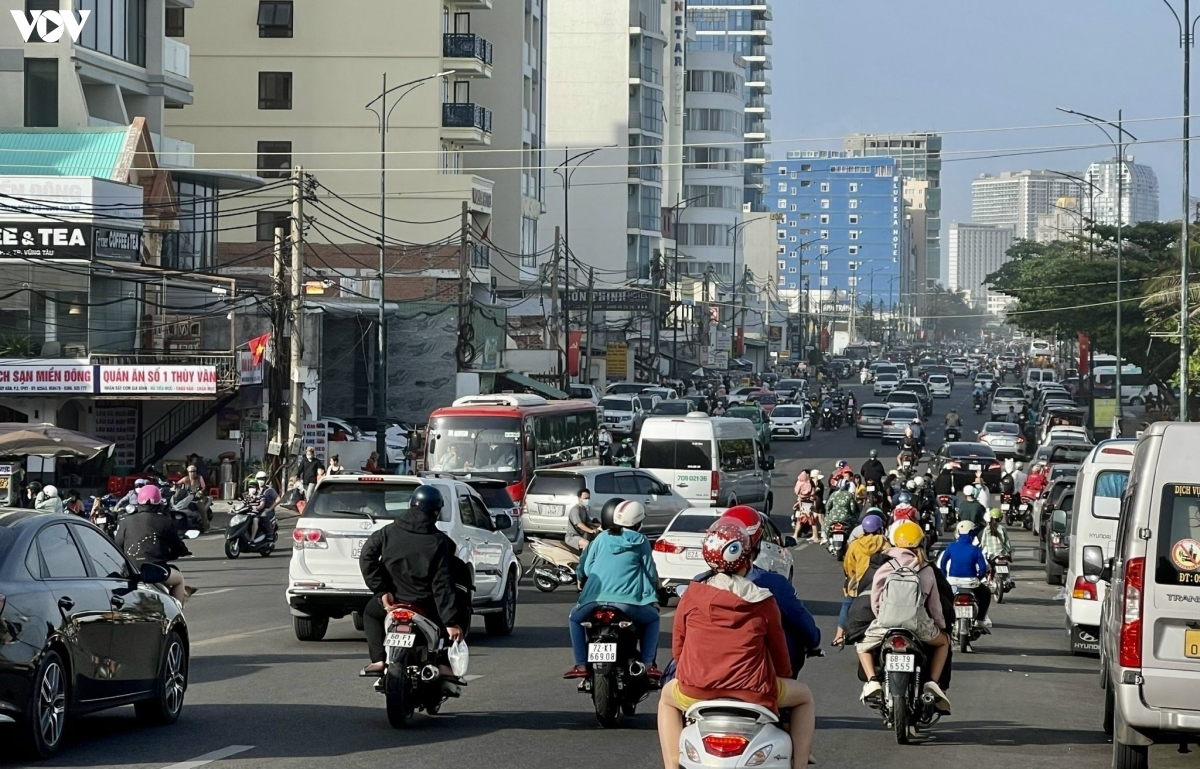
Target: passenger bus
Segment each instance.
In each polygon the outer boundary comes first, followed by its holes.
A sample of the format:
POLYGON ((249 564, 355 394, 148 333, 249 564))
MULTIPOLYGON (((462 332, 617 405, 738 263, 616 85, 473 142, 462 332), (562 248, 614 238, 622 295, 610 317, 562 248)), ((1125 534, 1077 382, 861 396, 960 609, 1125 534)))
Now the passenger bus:
POLYGON ((457 399, 452 406, 435 410, 430 416, 426 444, 425 468, 432 471, 501 480, 505 482, 514 501, 520 503, 535 469, 599 464, 597 407, 593 402, 581 400, 549 401, 539 396, 520 394, 471 395, 457 399))

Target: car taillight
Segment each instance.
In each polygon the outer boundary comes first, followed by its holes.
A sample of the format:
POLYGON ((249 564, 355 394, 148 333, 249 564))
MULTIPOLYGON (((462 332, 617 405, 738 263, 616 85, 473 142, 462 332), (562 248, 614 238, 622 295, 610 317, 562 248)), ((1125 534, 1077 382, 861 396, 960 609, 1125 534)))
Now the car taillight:
POLYGON ((716 501, 719 496, 720 486, 719 473, 714 471, 710 475, 711 479, 710 492, 710 499, 716 501))
POLYGON ((665 540, 660 538, 653 543, 652 551, 669 554, 679 554, 685 552, 686 548, 682 546, 665 540))
POLYGON ((993 462, 989 464, 989 470, 1000 470, 1002 465, 998 462, 993 462))
POLYGON ((1142 622, 1142 597, 1144 583, 1145 561, 1142 557, 1130 558, 1126 563, 1124 573, 1124 590, 1122 600, 1122 622, 1119 639, 1119 662, 1122 667, 1141 668, 1142 622))
POLYGON ((1081 575, 1077 579, 1073 588, 1072 597, 1078 600, 1089 600, 1094 601, 1098 600, 1098 596, 1095 584, 1091 582, 1081 575))
POLYGON ((610 623, 615 619, 616 613, 613 609, 598 609, 593 614, 593 618, 604 623, 610 623))
POLYGON ((1025 443, 1025 438, 1020 436, 1019 435, 1016 439, 1017 444, 1018 443, 1025 443))
POLYGON ((708 754, 719 758, 723 758, 741 755, 749 744, 748 738, 742 735, 710 734, 702 737, 702 743, 708 754))
POLYGON ((950 504, 951 498, 949 495, 939 495, 938 500, 939 504, 945 506, 950 504))
POLYGON ((323 530, 317 529, 298 528, 293 529, 292 537, 294 545, 303 548, 321 549, 329 547, 328 546, 323 530))

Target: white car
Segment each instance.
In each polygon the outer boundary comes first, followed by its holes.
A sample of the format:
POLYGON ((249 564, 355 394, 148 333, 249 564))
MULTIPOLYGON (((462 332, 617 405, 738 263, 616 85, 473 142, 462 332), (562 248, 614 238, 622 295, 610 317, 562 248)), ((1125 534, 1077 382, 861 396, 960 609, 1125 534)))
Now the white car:
POLYGON ((764 391, 764 388, 755 386, 745 386, 734 389, 727 395, 727 405, 731 406, 745 403, 750 395, 764 391))
POLYGON ((938 397, 947 398, 951 397, 952 391, 952 386, 948 377, 943 374, 933 374, 928 377, 927 384, 931 397, 938 397))
MULTIPOLYGON (((660 603, 664 604, 676 585, 687 583, 708 570, 702 555, 701 544, 708 529, 728 508, 690 508, 680 512, 671 522, 652 547, 652 555, 660 581, 660 603)), ((796 544, 792 536, 782 534, 768 516, 762 515, 764 529, 761 552, 754 564, 760 568, 792 578, 794 566, 790 548, 796 544)))
POLYGON ((952 373, 956 376, 965 378, 969 376, 970 370, 970 362, 965 358, 956 358, 951 361, 950 365, 952 373))
POLYGON ((812 430, 811 409, 806 405, 802 404, 788 405, 777 405, 770 415, 771 434, 773 439, 796 438, 802 440, 810 440, 812 436, 812 430))
POLYGON ((640 431, 642 424, 658 399, 651 395, 607 395, 600 401, 599 408, 603 410, 602 425, 608 429, 613 435, 634 436, 640 431))
POLYGON ((404 476, 325 475, 318 484, 295 527, 286 596, 298 641, 319 641, 324 637, 331 619, 353 615, 356 628, 362 625, 361 612, 372 595, 360 572, 359 557, 368 537, 407 510, 413 491, 422 484, 436 486, 446 502, 436 526, 454 541, 457 556, 471 566, 475 583, 473 612, 484 616, 486 631, 492 635, 510 635, 514 629, 521 567, 504 532, 515 524, 509 515, 498 514, 493 517, 480 495, 469 484, 453 479, 404 476))
POLYGON ((877 396, 881 395, 885 395, 889 393, 898 386, 900 380, 898 374, 883 372, 877 374, 875 380, 873 387, 873 394, 877 396))

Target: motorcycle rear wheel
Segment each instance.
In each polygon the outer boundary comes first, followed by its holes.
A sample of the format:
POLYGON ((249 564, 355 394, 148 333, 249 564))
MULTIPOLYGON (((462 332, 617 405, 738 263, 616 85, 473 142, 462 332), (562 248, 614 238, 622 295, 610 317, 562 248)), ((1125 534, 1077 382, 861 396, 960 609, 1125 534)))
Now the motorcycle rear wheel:
POLYGON ((534 583, 538 590, 544 592, 552 592, 557 588, 558 583, 546 577, 539 575, 534 575, 534 583))
POLYGON ((406 683, 404 679, 404 669, 402 665, 394 665, 399 674, 388 671, 385 680, 385 693, 387 714, 390 725, 396 729, 404 729, 410 726, 415 714, 415 709, 411 701, 411 693, 406 691, 406 683))
POLYGON ((596 717, 599 724, 605 728, 614 728, 618 725, 620 717, 620 708, 618 690, 614 676, 610 674, 605 676, 595 676, 593 683, 593 700, 596 717))
POLYGON ((909 714, 904 691, 893 692, 891 705, 893 726, 897 744, 904 745, 909 744, 909 714))
POLYGON ((958 636, 958 645, 960 653, 967 653, 970 642, 970 620, 959 621, 958 636))

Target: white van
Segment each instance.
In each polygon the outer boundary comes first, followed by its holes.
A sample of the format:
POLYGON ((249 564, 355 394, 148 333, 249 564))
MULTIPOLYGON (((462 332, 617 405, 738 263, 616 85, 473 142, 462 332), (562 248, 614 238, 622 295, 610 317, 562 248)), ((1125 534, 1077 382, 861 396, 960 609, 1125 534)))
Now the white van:
POLYGON ((769 472, 773 464, 771 458, 761 462, 756 442, 758 430, 750 420, 735 418, 681 417, 650 417, 643 424, 637 449, 637 467, 649 471, 696 507, 727 507, 745 503, 769 514, 772 504, 769 472))
POLYGON ((1035 392, 1044 384, 1057 382, 1055 369, 1041 368, 1031 368, 1026 371, 1024 382, 1025 389, 1035 392))
POLYGON ((1118 526, 1121 500, 1133 461, 1136 439, 1115 439, 1100 442, 1081 465, 1077 478, 1070 533, 1069 564, 1064 583, 1066 587, 1065 608, 1069 649, 1074 654, 1099 654, 1100 613, 1107 586, 1105 582, 1084 576, 1082 572, 1083 547, 1100 546, 1105 552, 1105 558, 1113 557, 1113 540, 1118 526))

